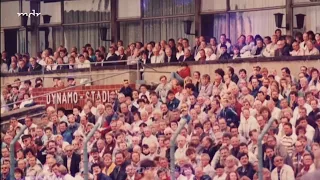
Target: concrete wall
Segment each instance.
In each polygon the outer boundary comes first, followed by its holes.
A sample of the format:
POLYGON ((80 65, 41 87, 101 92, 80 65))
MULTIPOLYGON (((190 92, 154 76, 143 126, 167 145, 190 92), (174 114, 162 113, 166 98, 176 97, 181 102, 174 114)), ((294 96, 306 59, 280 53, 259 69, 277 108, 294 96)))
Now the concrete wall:
MULTIPOLYGON (((300 67, 303 65, 309 67, 313 67, 320 68, 320 56, 314 57, 292 57, 284 59, 276 58, 246 59, 232 60, 228 62, 224 62, 212 61, 207 64, 198 64, 198 62, 193 62, 189 63, 191 70, 191 72, 198 71, 202 74, 209 74, 213 78, 215 69, 220 68, 224 69, 228 66, 232 66, 237 74, 240 69, 246 69, 249 76, 254 66, 267 67, 270 72, 276 70, 280 76, 282 67, 288 67, 291 71, 292 75, 297 76, 300 71, 300 67)), ((130 67, 130 68, 122 66, 117 69, 108 67, 108 68, 96 70, 86 70, 79 72, 71 72, 68 70, 64 72, 51 74, 23 75, 16 74, 12 75, 1 76, 1 87, 7 83, 13 83, 15 78, 20 78, 22 81, 33 78, 32 80, 33 84, 36 77, 45 77, 44 87, 53 87, 52 77, 61 77, 66 82, 68 77, 72 76, 77 79, 77 84, 79 84, 80 79, 90 77, 94 81, 93 85, 109 85, 122 84, 124 79, 128 79, 131 84, 136 84, 137 74, 135 67, 130 67)), ((179 63, 173 64, 157 64, 149 65, 145 69, 144 76, 146 83, 157 82, 159 81, 159 77, 164 74, 170 77, 170 73, 176 71, 179 67, 179 63)))
MULTIPOLYGON (((304 61, 306 60, 288 61, 279 61, 249 62, 234 63, 212 64, 203 64, 191 65, 191 73, 195 72, 193 71, 198 71, 202 74, 209 74, 213 79, 214 75, 214 70, 218 68, 226 69, 227 66, 230 66, 234 68, 236 73, 241 69, 246 69, 249 76, 252 71, 254 65, 255 66, 266 67, 269 71, 270 74, 271 70, 277 70, 278 75, 281 75, 281 68, 286 67, 287 67, 291 70, 292 76, 293 74, 296 78, 300 71, 300 67, 303 65, 309 67, 315 67, 319 69, 320 67, 320 59, 316 60, 310 60, 304 61)), ((168 77, 170 77, 170 72, 174 72, 180 67, 178 66, 162 66, 164 67, 160 67, 154 68, 158 71, 157 72, 149 68, 147 68, 145 74, 144 73, 145 81, 148 83, 155 82, 159 82, 159 77, 164 74, 168 77)))
POLYGON ((44 78, 44 87, 53 87, 53 77, 60 77, 66 84, 67 82, 67 78, 70 77, 74 77, 77 83, 75 84, 79 84, 81 79, 84 78, 88 78, 92 80, 94 85, 103 85, 122 84, 122 83, 124 79, 128 79, 130 83, 134 84, 136 80, 136 70, 123 69, 119 70, 111 69, 102 69, 104 70, 99 70, 91 71, 91 74, 89 70, 85 71, 77 72, 68 72, 47 74, 27 75, 29 74, 18 76, 9 76, 5 77, 1 76, 1 87, 2 89, 5 84, 11 84, 15 81, 14 80, 18 78, 22 81, 30 79, 34 85, 35 78, 39 77, 44 78))

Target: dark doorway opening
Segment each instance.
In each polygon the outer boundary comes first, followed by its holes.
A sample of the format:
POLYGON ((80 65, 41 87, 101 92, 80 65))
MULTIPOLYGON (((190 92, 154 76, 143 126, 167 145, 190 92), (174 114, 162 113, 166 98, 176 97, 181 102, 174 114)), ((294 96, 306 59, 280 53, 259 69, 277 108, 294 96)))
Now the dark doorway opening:
POLYGON ((17 39, 18 41, 17 37, 18 29, 6 29, 8 30, 4 30, 5 47, 5 49, 8 55, 8 57, 13 56, 16 52, 17 54, 17 39))
POLYGON ((201 18, 201 35, 203 35, 205 37, 206 41, 210 41, 208 40, 213 37, 213 15, 202 15, 201 18))

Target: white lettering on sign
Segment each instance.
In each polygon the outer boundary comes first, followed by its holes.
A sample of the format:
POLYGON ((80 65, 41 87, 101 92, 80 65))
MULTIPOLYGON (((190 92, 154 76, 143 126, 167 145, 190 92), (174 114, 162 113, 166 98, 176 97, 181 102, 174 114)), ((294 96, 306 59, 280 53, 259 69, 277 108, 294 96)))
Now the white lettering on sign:
POLYGON ((84 96, 79 95, 78 92, 63 92, 52 94, 46 96, 46 103, 49 104, 55 104, 56 101, 57 103, 58 104, 74 104, 78 103, 80 99, 85 99, 90 98, 94 100, 100 99, 103 102, 107 102, 109 99, 109 91, 97 91, 91 90, 93 91, 86 91, 84 94, 84 96))

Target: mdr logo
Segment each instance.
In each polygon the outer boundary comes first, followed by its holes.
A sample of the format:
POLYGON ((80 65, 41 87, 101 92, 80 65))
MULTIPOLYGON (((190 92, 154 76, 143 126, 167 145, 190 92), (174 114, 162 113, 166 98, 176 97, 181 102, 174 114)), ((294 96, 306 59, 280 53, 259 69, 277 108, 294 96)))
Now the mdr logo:
POLYGON ((41 15, 41 13, 37 13, 35 12, 37 11, 33 10, 29 13, 17 13, 18 17, 25 16, 29 17, 30 18, 32 16, 36 16, 37 17, 41 15))

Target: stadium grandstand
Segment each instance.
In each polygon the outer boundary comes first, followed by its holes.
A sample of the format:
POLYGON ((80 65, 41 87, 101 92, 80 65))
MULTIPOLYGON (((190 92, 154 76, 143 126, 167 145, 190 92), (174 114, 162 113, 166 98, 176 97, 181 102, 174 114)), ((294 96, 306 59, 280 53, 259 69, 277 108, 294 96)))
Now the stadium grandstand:
POLYGON ((0 180, 201 180, 317 180, 320 176, 320 0, 1 0, 1 163, 0 180))

